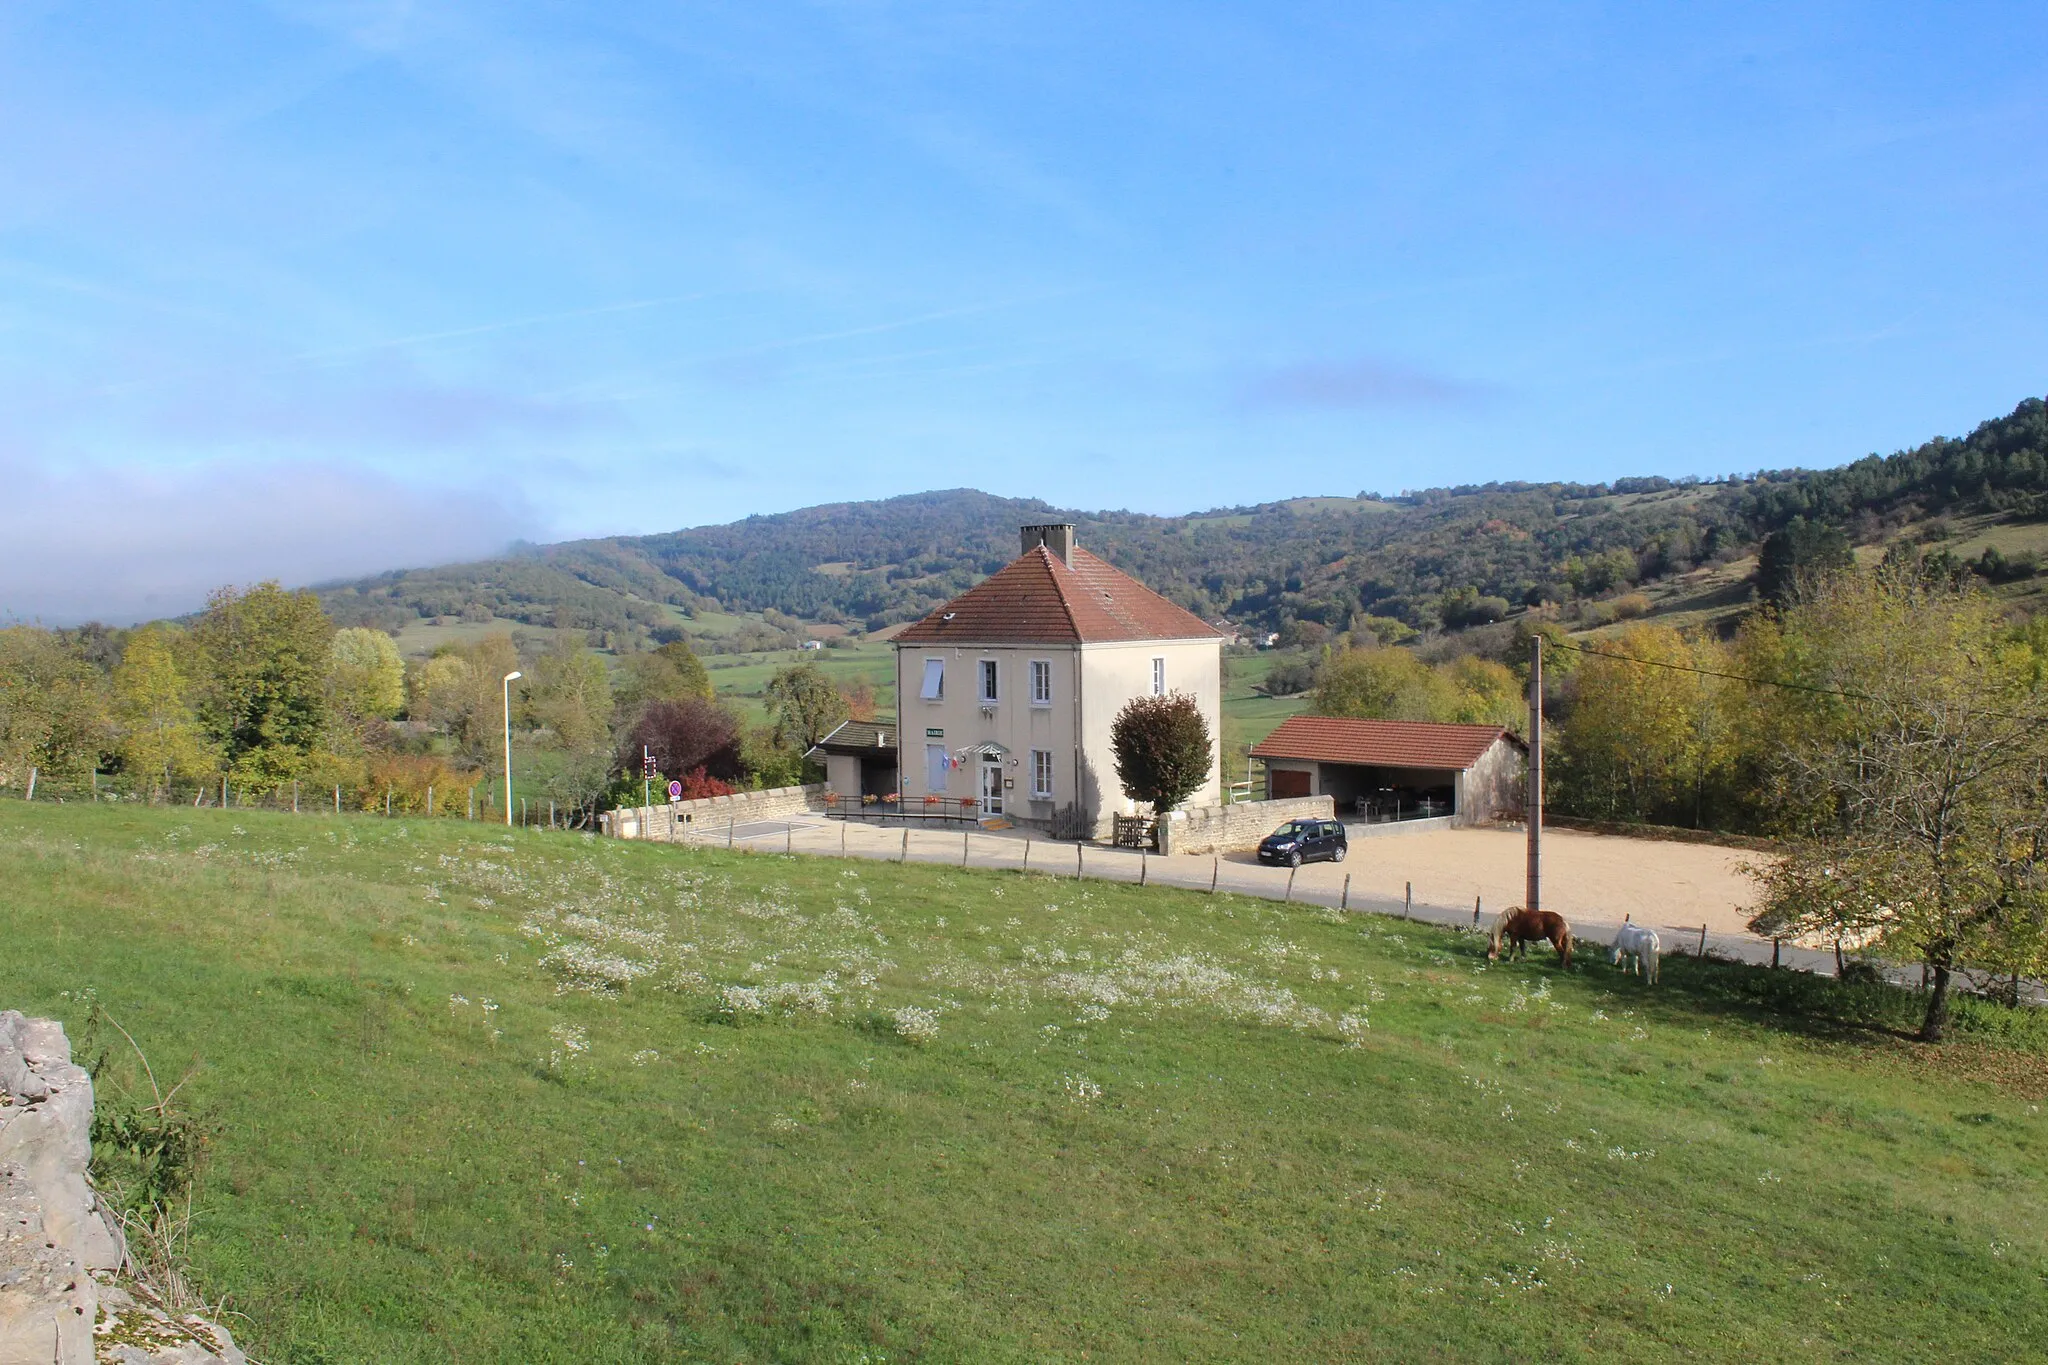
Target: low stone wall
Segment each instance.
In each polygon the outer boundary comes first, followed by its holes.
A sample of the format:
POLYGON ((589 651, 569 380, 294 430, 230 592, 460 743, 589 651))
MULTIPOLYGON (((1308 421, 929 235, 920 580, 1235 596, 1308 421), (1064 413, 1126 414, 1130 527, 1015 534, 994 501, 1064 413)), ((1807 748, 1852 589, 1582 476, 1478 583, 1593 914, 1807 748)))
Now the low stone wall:
POLYGON ((825 784, 818 783, 661 804, 652 807, 620 808, 600 815, 602 831, 609 837, 663 841, 707 838, 731 825, 825 811, 825 784))
POLYGON ((90 1075, 71 1061, 70 1044, 58 1022, 0 1012, 0 1365, 94 1365, 96 1359, 187 1365, 246 1365, 224 1330, 195 1318, 175 1319, 141 1302, 116 1277, 126 1264, 125 1248, 88 1182, 94 1101, 90 1075), (96 1328, 109 1351, 97 1353, 96 1328))
POLYGON ((1159 825, 1161 854, 1215 854, 1253 849, 1283 821, 1298 818, 1335 819, 1334 799, 1326 795, 1236 803, 1177 811, 1159 825))

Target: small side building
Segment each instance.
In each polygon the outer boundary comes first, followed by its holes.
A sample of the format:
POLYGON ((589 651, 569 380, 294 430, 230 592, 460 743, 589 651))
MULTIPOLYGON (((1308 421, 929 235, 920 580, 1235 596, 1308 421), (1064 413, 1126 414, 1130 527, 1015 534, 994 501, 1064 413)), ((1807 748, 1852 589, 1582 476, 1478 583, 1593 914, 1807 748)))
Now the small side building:
POLYGON ((841 723, 805 754, 805 758, 822 763, 826 770, 826 789, 836 797, 847 799, 856 804, 866 797, 894 799, 898 789, 898 748, 894 718, 879 718, 872 721, 849 720, 841 723))
POLYGON ((1295 716, 1288 719, 1250 752, 1264 763, 1270 798, 1330 796, 1340 818, 1369 821, 1449 818, 1454 824, 1465 825, 1521 817, 1526 787, 1527 745, 1522 738, 1499 726, 1295 716))

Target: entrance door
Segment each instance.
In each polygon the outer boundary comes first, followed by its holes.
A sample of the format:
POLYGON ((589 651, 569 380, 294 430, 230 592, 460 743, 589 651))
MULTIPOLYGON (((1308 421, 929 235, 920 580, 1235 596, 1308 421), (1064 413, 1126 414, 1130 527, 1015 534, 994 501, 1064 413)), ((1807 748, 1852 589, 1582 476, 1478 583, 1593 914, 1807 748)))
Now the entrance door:
POLYGON ((981 767, 980 802, 980 812, 985 817, 1000 816, 1003 812, 1003 786, 1004 770, 999 764, 989 763, 981 767))
POLYGON ((1269 772, 1269 795, 1275 799, 1310 796, 1310 773, 1299 770, 1276 769, 1269 772))
POLYGON ((933 795, 944 795, 947 790, 949 778, 947 753, 944 744, 926 744, 927 792, 933 795))

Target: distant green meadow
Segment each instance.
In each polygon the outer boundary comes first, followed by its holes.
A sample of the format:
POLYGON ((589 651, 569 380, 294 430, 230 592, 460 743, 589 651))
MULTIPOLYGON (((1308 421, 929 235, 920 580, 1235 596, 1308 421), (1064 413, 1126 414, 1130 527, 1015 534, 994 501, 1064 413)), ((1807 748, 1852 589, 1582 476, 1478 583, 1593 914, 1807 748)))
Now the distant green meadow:
MULTIPOLYGON (((1959 1041, 1930 1051, 1893 1035, 1913 1003, 1795 975, 1675 958, 1651 990, 1586 951, 1568 974, 1548 959, 1489 966, 1475 936, 1258 900, 1014 874, 616 843, 478 824, 8 802, 0 806, 0 1005, 64 1018, 77 1038, 95 1001, 135 1035, 161 1075, 200 1068, 182 1096, 214 1132, 195 1204, 194 1276, 265 1365, 371 1361, 1736 1360, 2019 1360, 2048 1342, 2048 1066, 2035 1017, 1968 1006, 1959 1041)), ((102 1076, 102 1103, 119 1108, 121 1069, 102 1076)))

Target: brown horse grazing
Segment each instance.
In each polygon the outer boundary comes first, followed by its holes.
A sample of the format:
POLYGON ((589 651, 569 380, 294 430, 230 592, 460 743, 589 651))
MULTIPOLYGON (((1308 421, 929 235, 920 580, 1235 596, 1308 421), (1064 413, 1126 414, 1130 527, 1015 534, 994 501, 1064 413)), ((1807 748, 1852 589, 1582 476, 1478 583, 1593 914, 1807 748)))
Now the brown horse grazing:
POLYGON ((1490 961, 1500 958, 1504 941, 1508 945, 1510 961, 1517 955, 1526 956, 1527 945, 1532 941, 1548 940, 1557 951, 1562 967, 1569 969, 1572 949, 1572 937, 1567 923, 1562 916, 1550 911, 1532 911, 1522 907, 1510 907, 1498 919, 1490 936, 1487 956, 1490 961))

